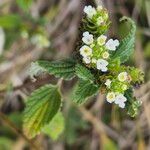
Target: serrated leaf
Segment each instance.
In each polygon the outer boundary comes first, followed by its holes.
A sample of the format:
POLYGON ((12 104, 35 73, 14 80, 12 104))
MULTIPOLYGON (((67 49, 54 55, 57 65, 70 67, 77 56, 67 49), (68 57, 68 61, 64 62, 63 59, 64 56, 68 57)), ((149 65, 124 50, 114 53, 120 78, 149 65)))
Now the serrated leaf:
POLYGON ((65 59, 67 60, 57 61, 51 61, 53 62, 45 61, 38 61, 33 64, 37 67, 35 68, 40 68, 36 70, 39 70, 37 71, 48 72, 50 74, 54 75, 55 77, 62 78, 68 80, 72 79, 75 75, 75 61, 74 61, 70 59, 65 59))
POLYGON ((65 123, 63 115, 61 112, 58 112, 54 117, 51 122, 47 125, 43 127, 45 128, 42 129, 42 132, 46 134, 52 138, 53 140, 57 140, 62 132, 63 132, 65 125, 65 123))
POLYGON ((92 83, 87 80, 79 80, 79 81, 76 86, 73 94, 73 101, 78 104, 82 104, 85 103, 88 98, 92 96, 96 95, 99 89, 99 88, 96 84, 92 83))
POLYGON ((50 85, 46 85, 34 91, 28 99, 26 103, 26 107, 24 113, 24 125, 23 123, 24 133, 30 138, 31 138, 38 134, 45 125, 48 124, 58 111, 60 107, 61 101, 61 96, 59 91, 58 90, 57 86, 52 85, 48 84, 50 85))
POLYGON ((131 24, 131 28, 130 31, 126 37, 120 41, 120 44, 115 53, 113 54, 112 59, 114 59, 119 57, 121 62, 122 63, 126 62, 129 58, 131 54, 132 54, 134 50, 135 38, 136 27, 135 22, 131 19, 127 17, 124 17, 120 20, 122 21, 126 21, 126 20, 131 24))
POLYGON ((21 23, 21 19, 19 15, 15 14, 11 14, 11 15, 0 16, 0 26, 5 29, 8 29, 18 27, 21 23))
POLYGON ((29 9, 33 2, 33 0, 17 0, 17 3, 19 7, 25 11, 27 11, 29 9))
POLYGON ((76 75, 77 75, 80 79, 93 81, 94 80, 94 76, 93 75, 90 71, 91 70, 89 70, 85 67, 79 64, 77 64, 75 68, 76 75))
POLYGON ((138 115, 139 109, 141 105, 141 102, 139 101, 134 97, 133 96, 133 91, 130 89, 125 92, 125 96, 127 97, 127 101, 126 108, 128 115, 130 115, 132 117, 136 117, 138 115))

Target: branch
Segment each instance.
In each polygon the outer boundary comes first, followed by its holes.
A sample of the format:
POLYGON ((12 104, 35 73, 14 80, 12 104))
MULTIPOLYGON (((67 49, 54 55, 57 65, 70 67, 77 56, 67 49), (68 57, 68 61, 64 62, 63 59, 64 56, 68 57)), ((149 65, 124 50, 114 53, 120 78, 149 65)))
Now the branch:
POLYGON ((22 133, 22 131, 16 127, 14 123, 10 121, 6 115, 1 112, 0 113, 0 119, 8 126, 19 136, 21 136, 28 144, 29 142, 29 144, 32 148, 36 150, 40 150, 40 148, 36 145, 22 133))

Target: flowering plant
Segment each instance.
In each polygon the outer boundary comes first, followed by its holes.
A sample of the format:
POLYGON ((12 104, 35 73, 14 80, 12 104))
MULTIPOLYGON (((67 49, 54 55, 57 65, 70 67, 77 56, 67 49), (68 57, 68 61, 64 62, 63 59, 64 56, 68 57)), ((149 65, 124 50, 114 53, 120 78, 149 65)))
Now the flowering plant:
MULTIPOLYGON (((56 76, 65 80, 69 80, 76 76, 78 77, 78 81, 74 89, 73 94, 73 101, 78 104, 82 104, 86 102, 88 98, 100 92, 106 94, 106 101, 109 103, 114 103, 121 108, 125 108, 128 114, 133 117, 136 116, 141 102, 137 100, 133 95, 133 90, 135 86, 142 83, 144 77, 143 72, 136 68, 123 65, 128 59, 133 52, 134 46, 136 27, 135 23, 131 19, 127 17, 123 17, 120 21, 122 22, 127 21, 131 26, 130 30, 126 37, 121 40, 110 38, 106 34, 111 24, 107 10, 101 6, 95 8, 91 6, 85 6, 84 11, 85 14, 82 20, 81 31, 82 31, 81 38, 72 58, 66 59, 65 60, 49 62, 50 61, 39 61, 32 63, 30 72, 32 77, 42 72, 46 72, 56 76)), ((27 135, 28 134, 32 137, 36 135, 53 118, 60 109, 61 101, 61 96, 59 90, 57 86, 51 85, 46 85, 33 92, 29 98, 27 102, 27 106, 25 110, 25 117, 24 122, 27 135), (43 111, 43 107, 45 108, 43 111)))

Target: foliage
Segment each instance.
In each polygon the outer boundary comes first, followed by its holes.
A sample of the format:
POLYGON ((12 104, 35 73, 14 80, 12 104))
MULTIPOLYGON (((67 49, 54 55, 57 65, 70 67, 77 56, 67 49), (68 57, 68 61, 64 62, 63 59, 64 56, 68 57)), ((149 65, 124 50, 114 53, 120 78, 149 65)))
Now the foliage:
POLYGON ((70 59, 64 59, 66 60, 59 61, 55 61, 51 62, 47 61, 38 61, 32 64, 32 67, 30 73, 31 71, 31 76, 33 76, 40 72, 47 72, 51 74, 56 76, 57 77, 62 78, 68 80, 72 79, 74 77, 75 73, 75 62, 70 59))
POLYGON ((127 21, 131 24, 131 28, 130 31, 126 37, 122 40, 121 39, 120 45, 113 56, 111 57, 114 59, 118 57, 119 57, 121 62, 123 63, 127 61, 133 52, 134 50, 135 37, 136 27, 135 22, 129 18, 125 17, 124 17, 119 21, 127 21))
MULTIPOLYGON (((121 21, 127 20, 131 27, 129 32, 125 38, 120 41, 116 39, 110 39, 104 34, 108 31, 110 23, 108 14, 107 10, 99 6, 95 8, 91 6, 85 6, 84 10, 85 14, 81 27, 83 32, 82 41, 77 49, 77 57, 75 57, 58 61, 37 61, 32 63, 30 73, 32 77, 39 74, 44 72, 53 75, 58 78, 62 78, 65 80, 69 80, 75 77, 79 77, 77 83, 74 89, 72 98, 75 103, 79 104, 83 104, 91 97, 95 95, 100 91, 102 91, 106 94, 106 98, 107 102, 116 104, 122 108, 126 108, 128 114, 133 117, 137 115, 137 113, 139 106, 139 102, 133 97, 133 93, 129 90, 134 87, 135 83, 140 84, 143 80, 143 72, 133 67, 127 67, 121 63, 125 63, 133 52, 135 38, 136 26, 133 20, 127 17, 123 17, 121 21)), ((24 114, 24 128, 25 132, 29 137, 33 137, 42 131, 47 134, 53 139, 57 139, 57 138, 62 131, 64 122, 61 115, 56 115, 60 107, 61 101, 61 97, 57 86, 50 85, 46 85, 34 91, 28 99, 26 104, 26 108, 24 114), (53 129, 57 124, 61 125, 57 128, 53 129)), ((106 140, 111 144, 109 145, 115 145, 108 139, 106 140)))
POLYGON ((42 132, 46 134, 52 138, 53 140, 57 140, 62 132, 63 132, 65 123, 64 122, 64 118, 62 113, 60 112, 58 112, 54 117, 50 123, 48 125, 44 126, 44 129, 43 127, 42 132))
POLYGON ((88 98, 94 95, 96 95, 99 89, 99 87, 93 83, 92 83, 88 80, 79 80, 74 90, 73 101, 77 103, 77 104, 81 104, 85 103, 88 98))
POLYGON ((44 86, 34 91, 28 99, 26 104, 26 108, 24 112, 24 130, 25 134, 31 138, 33 137, 41 131, 42 127, 43 127, 48 124, 58 111, 60 107, 61 101, 61 97, 57 86, 49 85, 44 85, 44 86))

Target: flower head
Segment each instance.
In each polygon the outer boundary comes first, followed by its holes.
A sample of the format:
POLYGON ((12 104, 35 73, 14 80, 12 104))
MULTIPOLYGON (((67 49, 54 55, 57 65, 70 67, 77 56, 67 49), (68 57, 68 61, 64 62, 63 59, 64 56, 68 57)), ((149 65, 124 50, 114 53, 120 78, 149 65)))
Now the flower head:
POLYGON ((97 64, 97 69, 103 71, 101 72, 105 72, 109 69, 107 68, 108 62, 106 60, 102 59, 98 59, 97 62, 96 66, 97 64))
POLYGON ((127 72, 121 72, 118 76, 118 80, 122 82, 127 80, 128 79, 128 75, 127 72))
POLYGON ((93 35, 91 33, 90 35, 88 31, 87 31, 83 33, 82 41, 86 44, 88 45, 92 44, 94 39, 93 40, 93 35))
POLYGON ((89 6, 85 6, 84 8, 84 12, 88 15, 86 16, 91 19, 96 13, 96 9, 90 5, 89 6))
POLYGON ((92 49, 88 46, 85 45, 81 47, 80 50, 80 54, 84 57, 90 56, 92 53, 92 49))
POLYGON ((83 57, 83 61, 87 64, 90 64, 91 62, 91 61, 90 57, 83 57))
POLYGON ((105 44, 107 37, 104 35, 102 35, 98 37, 97 40, 98 44, 101 46, 105 44))
POLYGON ((109 92, 106 97, 106 100, 110 103, 114 102, 116 97, 114 92, 109 92))
POLYGON ((106 59, 109 57, 109 53, 108 52, 104 52, 102 55, 103 58, 106 59))
POLYGON ((114 51, 117 49, 115 48, 119 46, 119 42, 120 41, 111 39, 109 40, 108 40, 106 44, 106 48, 109 50, 114 51))
POLYGON ((116 96, 115 103, 116 104, 120 105, 119 106, 119 107, 124 108, 125 107, 125 103, 127 100, 127 99, 123 94, 119 94, 116 96))

